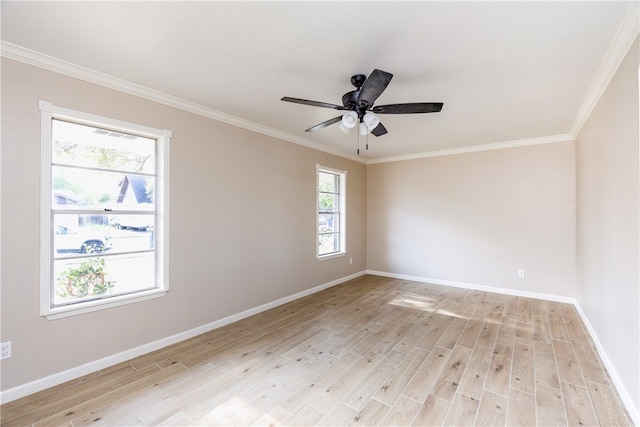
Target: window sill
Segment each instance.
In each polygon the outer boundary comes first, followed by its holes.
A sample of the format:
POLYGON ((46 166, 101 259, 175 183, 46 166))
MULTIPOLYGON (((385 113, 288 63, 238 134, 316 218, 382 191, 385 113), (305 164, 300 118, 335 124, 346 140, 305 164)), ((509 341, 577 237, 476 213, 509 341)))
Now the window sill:
POLYGON ((154 290, 139 292, 133 294, 117 296, 102 300, 89 301, 72 305, 53 308, 41 315, 49 320, 54 320, 115 307, 139 302, 162 297, 167 293, 167 290, 152 289, 154 290))
POLYGON ((317 256, 317 260, 319 261, 323 261, 341 257, 345 256, 348 253, 344 252, 336 252, 338 253, 334 253, 325 255, 317 256))

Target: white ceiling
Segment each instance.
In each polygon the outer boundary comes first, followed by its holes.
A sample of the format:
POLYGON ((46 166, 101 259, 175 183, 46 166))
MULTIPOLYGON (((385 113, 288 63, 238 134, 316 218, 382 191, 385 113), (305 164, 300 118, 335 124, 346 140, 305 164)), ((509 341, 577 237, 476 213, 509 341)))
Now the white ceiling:
POLYGON ((78 65, 74 71, 137 93, 253 129, 348 156, 355 156, 356 134, 344 135, 335 125, 310 134, 303 130, 341 114, 335 110, 281 102, 280 97, 287 96, 341 104, 341 95, 353 89, 349 78, 356 73, 369 74, 375 67, 395 74, 392 81, 376 105, 409 102, 445 102, 441 113, 379 116, 390 133, 381 137, 369 136, 369 151, 362 150, 359 159, 370 162, 443 150, 460 150, 488 144, 554 140, 571 137, 599 79, 624 24, 632 14, 631 2, 594 1, 500 2, 385 2, 381 1, 277 2, 23 2, 1 1, 3 56, 51 64, 59 58, 58 69, 68 72, 78 65))

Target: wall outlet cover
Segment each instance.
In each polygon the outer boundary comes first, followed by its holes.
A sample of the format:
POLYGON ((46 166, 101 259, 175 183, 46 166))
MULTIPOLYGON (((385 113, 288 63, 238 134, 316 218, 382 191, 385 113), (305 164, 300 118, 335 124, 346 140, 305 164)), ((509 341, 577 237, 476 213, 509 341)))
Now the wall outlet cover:
POLYGON ((4 342, 0 343, 0 360, 3 360, 11 357, 11 341, 6 341, 8 342, 4 342))

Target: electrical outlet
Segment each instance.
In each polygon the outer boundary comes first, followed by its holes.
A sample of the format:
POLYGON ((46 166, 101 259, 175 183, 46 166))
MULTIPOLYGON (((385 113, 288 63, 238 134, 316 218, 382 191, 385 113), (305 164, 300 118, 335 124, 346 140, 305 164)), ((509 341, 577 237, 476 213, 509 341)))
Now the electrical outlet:
POLYGON ((4 342, 0 343, 0 360, 7 359, 11 357, 11 341, 6 341, 8 342, 4 342))
POLYGON ((518 269, 518 271, 517 273, 519 278, 524 278, 526 277, 526 273, 525 269, 518 269))

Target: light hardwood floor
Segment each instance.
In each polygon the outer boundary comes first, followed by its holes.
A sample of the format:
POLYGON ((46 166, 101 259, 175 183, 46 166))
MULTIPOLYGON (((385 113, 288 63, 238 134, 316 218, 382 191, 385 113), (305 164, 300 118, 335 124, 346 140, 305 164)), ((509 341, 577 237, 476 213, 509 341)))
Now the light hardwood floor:
POLYGON ((372 276, 365 276, 110 368, 1 406, 2 425, 267 425, 334 426, 407 425, 509 425, 543 426, 558 425, 632 425, 617 395, 574 306, 565 304, 372 276))

